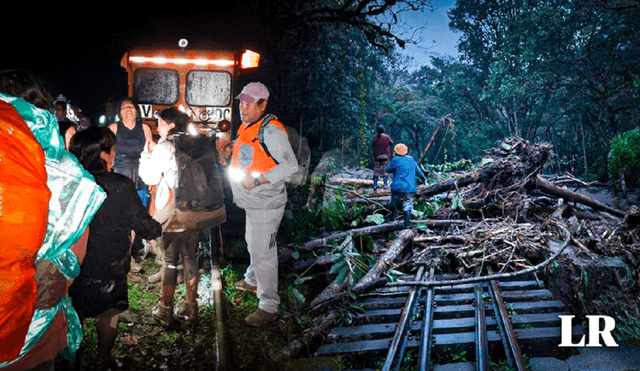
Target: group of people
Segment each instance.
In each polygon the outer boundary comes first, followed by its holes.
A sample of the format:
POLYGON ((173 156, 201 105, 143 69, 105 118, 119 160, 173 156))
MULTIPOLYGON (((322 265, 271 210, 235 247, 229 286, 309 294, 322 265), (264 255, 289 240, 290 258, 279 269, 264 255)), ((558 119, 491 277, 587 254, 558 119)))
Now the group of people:
MULTIPOLYGON (((52 370, 54 357, 64 348, 70 360, 78 349, 84 318, 94 318, 98 335, 97 370, 105 370, 109 364, 117 332, 118 316, 128 308, 127 278, 131 262, 131 246, 136 239, 154 240, 161 237, 163 249, 162 288, 156 315, 165 325, 174 323, 174 295, 180 258, 185 268, 186 303, 177 315, 194 322, 198 317, 197 290, 199 275, 197 254, 200 232, 167 223, 166 209, 171 207, 179 178, 173 136, 186 132, 189 116, 174 107, 163 110, 158 117, 158 142, 154 140, 150 128, 139 120, 134 100, 124 99, 119 110, 121 120, 106 127, 90 126, 64 138, 54 114, 52 100, 44 82, 26 71, 0 71, 0 130, 0 149, 0 160, 10 164, 13 177, 0 178, 1 228, 12 228, 19 219, 21 231, 0 241, 6 260, 0 268, 20 274, 2 276, 2 289, 17 292, 3 292, 0 299, 20 297, 33 304, 18 308, 0 303, 13 310, 0 313, 0 369, 15 370, 33 369, 52 370), (33 194, 28 224, 24 218, 25 206, 9 202, 3 191, 22 189, 27 192, 13 195, 18 200, 21 194, 33 194), (146 206, 142 196, 150 185, 155 189, 153 207, 146 206), (9 339, 25 346, 4 347, 9 339), (32 175, 20 177, 21 171, 32 175)), ((270 93, 264 84, 255 82, 247 84, 237 97, 241 122, 227 163, 233 200, 246 214, 245 240, 251 260, 243 279, 235 283, 236 288, 254 293, 259 300, 258 309, 244 319, 249 326, 265 326, 277 320, 279 311, 277 233, 287 202, 286 184, 299 168, 285 128, 275 116, 267 114, 270 93)), ((387 188, 387 174, 393 174, 391 208, 394 214, 401 210, 408 228, 418 177, 427 180, 404 144, 395 144, 380 126, 374 140, 375 188, 380 174, 387 188)))
MULTIPOLYGON (((55 118, 48 88, 38 77, 25 71, 0 71, 0 104, 5 100, 17 107, 27 106, 15 118, 5 114, 0 105, 0 123, 20 121, 25 136, 36 134, 38 141, 31 150, 34 154, 19 154, 36 159, 38 150, 47 156, 62 156, 78 170, 77 182, 88 189, 76 188, 52 187, 48 166, 43 166, 39 181, 52 189, 49 200, 38 203, 42 217, 32 228, 42 230, 41 235, 23 229, 23 233, 30 233, 36 238, 29 246, 16 234, 11 241, 0 241, 1 247, 17 250, 15 264, 25 272, 11 282, 0 285, 4 289, 15 286, 18 279, 34 299, 29 312, 18 311, 0 314, 0 344, 10 340, 24 345, 0 351, 0 369, 15 370, 35 369, 52 370, 56 354, 66 348, 67 358, 72 361, 79 346, 78 337, 72 338, 71 333, 81 336, 83 319, 94 317, 99 341, 95 370, 105 370, 109 364, 117 333, 118 316, 128 308, 127 278, 130 268, 132 242, 138 238, 148 240, 162 238, 163 254, 161 295, 156 315, 165 325, 175 321, 173 299, 177 281, 177 268, 181 258, 185 272, 186 299, 184 307, 176 314, 190 321, 198 320, 197 289, 199 277, 197 254, 200 232, 172 226, 160 217, 170 204, 179 179, 173 135, 185 132, 190 117, 174 107, 163 110, 158 117, 159 141, 155 142, 150 129, 138 119, 134 102, 127 98, 120 103, 120 121, 107 127, 91 126, 76 132, 65 142, 55 118), (84 224, 66 224, 62 233, 67 238, 55 240, 55 257, 40 256, 42 250, 57 226, 50 220, 59 215, 52 207, 59 204, 69 208, 67 214, 81 214, 84 224), (151 185, 156 191, 152 208, 143 205, 142 191, 151 185), (67 310, 59 315, 37 312, 42 303, 55 309, 67 305, 67 310), (16 331, 1 325, 7 321, 23 324, 16 331), (43 129, 31 125, 34 121, 47 123, 43 129), (46 130, 49 143, 37 137, 46 130), (68 197, 74 189, 84 197, 68 197), (40 121, 32 119, 32 111, 38 113, 40 121), (40 332, 32 331, 36 321, 40 332), (23 256, 31 257, 26 265, 23 256)), ((228 172, 244 174, 230 181, 235 203, 246 211, 246 241, 251 260, 243 280, 235 283, 237 288, 253 292, 259 299, 259 308, 245 319, 249 326, 263 326, 276 321, 279 311, 277 250, 275 237, 284 212, 287 197, 285 184, 299 168, 284 127, 273 115, 266 115, 270 91, 261 83, 249 83, 237 97, 242 123, 232 149, 228 172)), ((6 137, 0 136, 1 160, 26 150, 14 148, 6 137)), ((18 178, 7 180, 34 192, 35 182, 18 178)), ((3 212, 0 216, 0 227, 11 221, 3 212)), ((3 292, 2 296, 15 298, 16 294, 3 292)))
POLYGON ((411 215, 413 208, 413 197, 417 191, 417 179, 419 178, 426 183, 426 177, 424 173, 412 156, 408 154, 408 147, 404 144, 400 143, 395 145, 392 140, 385 132, 384 126, 378 125, 376 129, 377 133, 372 139, 374 168, 373 185, 375 191, 379 188, 379 177, 382 176, 384 189, 388 187, 388 174, 393 174, 393 180, 391 186, 391 199, 389 204, 389 208, 392 212, 390 219, 394 220, 399 211, 402 215, 404 228, 409 228, 410 224, 411 215), (396 156, 392 156, 391 149, 393 147, 393 154, 396 156))
MULTIPOLYGON (((34 126, 30 131, 50 140, 39 140, 46 157, 52 157, 52 165, 65 162, 66 166, 54 169, 46 166, 48 178, 53 178, 53 174, 71 174, 79 170, 84 174, 75 185, 67 183, 57 187, 48 180, 47 185, 51 191, 48 214, 49 221, 57 222, 57 215, 74 214, 73 219, 78 215, 86 217, 86 223, 78 227, 82 231, 75 231, 73 224, 54 225, 50 234, 57 233, 55 228, 62 229, 64 235, 76 235, 75 239, 60 239, 50 250, 63 252, 48 258, 40 258, 41 252, 37 252, 35 264, 43 269, 42 273, 37 270, 32 278, 36 284, 38 297, 50 298, 48 307, 69 298, 72 309, 66 308, 67 323, 57 324, 55 316, 40 333, 30 337, 32 324, 43 320, 34 315, 28 333, 22 339, 23 349, 12 359, 2 359, 8 363, 0 366, 10 370, 33 369, 52 370, 57 352, 64 348, 70 349, 69 361, 73 361, 73 354, 79 348, 79 343, 70 344, 73 319, 78 318, 76 333, 81 338, 82 324, 86 318, 95 318, 98 343, 96 359, 96 370, 106 370, 111 360, 111 352, 116 339, 119 314, 129 308, 127 278, 130 268, 130 250, 133 236, 150 240, 160 237, 163 231, 160 223, 152 218, 137 192, 137 188, 132 178, 115 172, 118 135, 106 127, 89 126, 75 132, 67 130, 63 138, 62 124, 67 122, 62 115, 53 116, 55 105, 51 103, 48 88, 38 77, 27 72, 11 70, 0 72, 0 90, 5 100, 20 108, 21 119, 26 123, 44 123, 43 127, 34 126), (83 191, 71 197, 67 196, 83 184, 88 184, 86 191, 102 196, 83 199, 83 191), (67 209, 56 210, 64 205, 67 209), (93 210, 88 216, 86 210, 93 210)), ((12 155, 10 143, 2 142, 2 149, 12 155)), ((9 245, 20 246, 20 238, 15 241, 4 241, 9 245)), ((34 185, 27 183, 23 187, 28 189, 34 185)), ((22 230, 26 235, 32 231, 22 230)), ((46 235, 43 244, 49 240, 46 235)))

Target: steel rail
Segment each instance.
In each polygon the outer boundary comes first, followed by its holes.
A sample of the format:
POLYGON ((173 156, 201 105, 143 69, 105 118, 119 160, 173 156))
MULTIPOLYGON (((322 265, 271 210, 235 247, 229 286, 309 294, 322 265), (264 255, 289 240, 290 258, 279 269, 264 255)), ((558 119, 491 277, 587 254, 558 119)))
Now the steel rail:
MULTIPOLYGON (((431 369, 432 340, 434 311, 435 307, 435 294, 434 296, 435 288, 433 287, 428 287, 427 290, 425 302, 425 313, 422 331, 418 365, 418 370, 422 371, 431 369)), ((435 269, 431 267, 428 280, 433 281, 435 276, 435 269)))
POLYGON ((505 351, 512 367, 519 371, 527 371, 527 366, 523 356, 505 304, 504 302, 496 281, 492 280, 489 284, 489 290, 494 306, 494 310, 497 323, 498 322, 503 342, 506 340, 505 351))
MULTIPOLYGON (((395 333, 390 345, 385 362, 381 370, 384 371, 396 370, 400 367, 408 338, 410 325, 418 295, 421 289, 417 287, 411 287, 409 291, 407 299, 399 321, 396 326, 395 333)), ((421 280, 424 278, 424 274, 425 266, 421 264, 416 275, 416 279, 421 280)))
POLYGON ((220 238, 220 254, 214 254, 213 239, 210 231, 208 243, 210 248, 211 282, 212 297, 215 313, 215 340, 213 344, 213 349, 216 355, 216 361, 214 365, 214 371, 226 371, 230 369, 227 345, 225 323, 223 315, 223 302, 224 298, 222 284, 222 279, 220 271, 220 259, 224 254, 224 248, 222 244, 222 230, 219 225, 218 230, 220 238))
MULTIPOLYGON (((510 347, 506 335, 506 331, 504 327, 504 324, 497 316, 496 321, 500 335, 501 341, 505 350, 505 355, 509 363, 513 368, 514 362, 513 357, 510 351, 509 352, 510 347)), ((497 302, 495 298, 495 293, 494 293, 491 285, 489 285, 488 288, 491 299, 491 303, 495 314, 499 313, 499 310, 497 302)))
POLYGON ((475 308, 476 324, 475 328, 476 336, 476 371, 489 371, 489 365, 488 342, 484 301, 483 296, 484 291, 482 283, 477 283, 475 286, 475 308))

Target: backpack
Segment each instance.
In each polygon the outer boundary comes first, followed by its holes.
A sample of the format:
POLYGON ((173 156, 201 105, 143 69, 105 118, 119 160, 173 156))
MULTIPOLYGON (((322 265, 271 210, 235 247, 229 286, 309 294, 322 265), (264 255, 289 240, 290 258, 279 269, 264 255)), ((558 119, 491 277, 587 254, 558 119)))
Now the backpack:
POLYGON ((172 195, 173 201, 162 210, 163 217, 158 215, 164 230, 168 232, 179 232, 187 230, 199 230, 211 228, 223 224, 226 220, 226 214, 222 176, 219 170, 218 165, 215 137, 209 137, 200 135, 196 136, 181 134, 172 138, 175 148, 175 154, 178 170, 178 184, 172 195))
MULTIPOLYGON (((306 139, 302 138, 293 128, 287 127, 283 124, 282 124, 285 129, 288 138, 298 163, 298 172, 292 177, 291 182, 295 184, 303 184, 306 180, 310 159, 310 153, 306 139)), ((277 164, 279 163, 271 154, 264 141, 264 133, 265 129, 273 119, 278 119, 272 114, 268 114, 264 118, 259 129, 257 140, 258 140, 265 153, 277 164)))
POLYGON ((273 114, 269 114, 264 117, 264 118, 261 123, 258 134, 257 138, 261 146, 266 154, 277 164, 279 164, 279 162, 272 156, 267 147, 264 141, 264 132, 266 127, 270 122, 270 121, 275 119, 275 116, 273 114))

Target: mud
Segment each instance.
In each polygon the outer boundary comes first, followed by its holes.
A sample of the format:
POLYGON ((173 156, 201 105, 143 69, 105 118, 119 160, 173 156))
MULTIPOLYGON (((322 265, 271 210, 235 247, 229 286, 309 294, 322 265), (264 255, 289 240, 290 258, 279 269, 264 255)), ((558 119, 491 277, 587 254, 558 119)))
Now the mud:
POLYGON ((593 186, 591 187, 580 187, 576 189, 572 189, 574 191, 599 201, 606 205, 626 212, 632 205, 640 206, 640 189, 638 188, 628 190, 625 195, 611 186, 593 186))

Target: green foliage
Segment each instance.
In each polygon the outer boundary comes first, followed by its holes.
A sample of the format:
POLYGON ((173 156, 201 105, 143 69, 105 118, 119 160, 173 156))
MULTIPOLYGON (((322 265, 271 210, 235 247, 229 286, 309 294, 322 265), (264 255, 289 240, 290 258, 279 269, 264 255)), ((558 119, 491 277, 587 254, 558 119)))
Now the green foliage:
POLYGON ((317 235, 323 231, 338 231, 343 230, 348 226, 355 226, 363 222, 365 219, 363 206, 359 205, 349 207, 342 199, 341 192, 335 192, 333 197, 323 202, 314 203, 313 209, 309 209, 305 207, 295 210, 286 210, 279 232, 279 237, 282 243, 303 243, 309 241, 313 235, 317 235))
POLYGON ((465 159, 460 160, 451 162, 447 161, 439 165, 433 165, 432 170, 446 173, 457 170, 462 171, 467 171, 473 168, 473 164, 471 160, 465 159))
POLYGON ((610 163, 609 162, 610 170, 614 178, 618 179, 621 172, 625 172, 625 181, 636 184, 640 182, 640 127, 620 134, 611 140, 611 149, 609 153, 610 163))
POLYGON ((321 221, 324 228, 329 231, 343 230, 349 215, 349 207, 342 201, 342 197, 340 193, 337 193, 336 198, 325 201, 320 208, 316 209, 316 215, 321 221))
POLYGON ((456 194, 452 199, 451 204, 451 209, 454 210, 465 210, 464 205, 463 207, 462 199, 460 195, 456 194))
POLYGON ((336 283, 341 284, 345 284, 349 287, 353 287, 358 280, 362 278, 369 269, 371 265, 375 263, 375 260, 364 253, 358 252, 354 244, 354 239, 349 235, 342 243, 341 245, 337 247, 335 252, 337 256, 329 272, 331 274, 336 274, 336 283))
POLYGON ((385 220, 384 216, 378 213, 373 213, 375 214, 367 215, 364 221, 369 224, 379 225, 384 224, 385 220))
MULTIPOLYGON (((451 65, 443 65, 444 76, 434 74, 442 83, 441 97, 446 97, 457 107, 455 116, 465 115, 465 127, 484 134, 504 136, 517 135, 531 141, 547 141, 553 143, 559 158, 566 158, 571 165, 561 165, 560 170, 577 171, 579 166, 583 173, 602 176, 605 171, 609 140, 617 133, 632 129, 637 124, 639 116, 637 74, 629 74, 640 62, 640 54, 634 52, 629 40, 635 39, 640 7, 598 7, 589 2, 568 2, 561 0, 538 2, 499 2, 482 0, 473 2, 457 2, 451 13, 451 28, 462 33, 460 48, 467 66, 457 67, 462 72, 458 77, 450 75, 451 65)), ((464 139, 464 143, 476 147, 475 143, 464 139)))
POLYGON ((467 352, 467 351, 464 351, 464 350, 457 354, 453 354, 452 357, 453 362, 466 362, 467 360, 466 356, 467 352))
POLYGON ((157 299, 155 295, 147 290, 141 287, 132 286, 128 292, 129 302, 131 308, 137 310, 141 310, 148 309, 147 306, 151 303, 155 302, 157 299))

